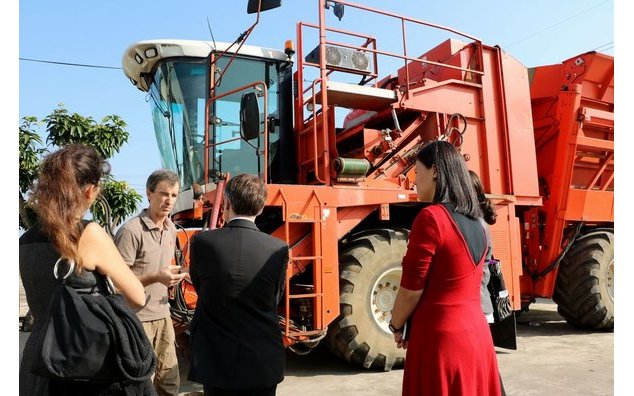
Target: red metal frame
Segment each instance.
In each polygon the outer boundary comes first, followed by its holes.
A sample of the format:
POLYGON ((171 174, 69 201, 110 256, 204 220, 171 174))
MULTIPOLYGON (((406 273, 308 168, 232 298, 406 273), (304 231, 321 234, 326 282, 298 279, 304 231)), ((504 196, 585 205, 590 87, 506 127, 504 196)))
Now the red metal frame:
MULTIPOLYGON (((610 77, 609 59, 596 56, 592 59, 602 64, 582 70, 574 59, 557 67, 545 67, 534 72, 531 86, 526 68, 497 47, 485 46, 477 39, 449 28, 344 1, 344 5, 400 20, 404 52, 397 54, 379 49, 375 37, 325 26, 325 0, 318 0, 319 24, 297 23, 297 68, 292 80, 296 86, 294 126, 298 171, 296 184, 268 184, 268 206, 281 208, 283 225, 271 234, 290 245, 290 262, 287 272, 283 325, 286 345, 322 337, 327 326, 339 315, 338 241, 374 212, 379 210, 382 221, 390 217, 385 208, 392 204, 416 201, 413 170, 414 157, 422 142, 440 138, 453 114, 460 113, 466 121, 461 150, 469 158, 468 167, 478 173, 497 208, 499 222, 491 228, 495 256, 501 259, 514 310, 520 308, 520 292, 525 303, 536 295, 551 296, 557 270, 537 279, 531 277, 549 266, 561 251, 561 243, 568 226, 578 221, 613 222, 613 212, 608 205, 594 205, 597 200, 613 200, 613 64, 610 77), (328 94, 327 83, 337 75, 326 65, 325 44, 372 52, 374 69, 369 75, 374 87, 395 91, 396 101, 374 113, 369 113, 361 103, 346 119, 343 130, 335 131, 334 109, 338 103, 328 94), (408 55, 406 22, 445 30, 469 38, 469 44, 450 38, 419 57, 408 55), (330 163, 340 155, 371 161, 370 172, 356 182, 338 182, 330 163), (292 320, 292 300, 311 299, 314 317, 309 330, 300 329, 292 320), (304 61, 304 28, 318 29, 320 58, 319 64, 304 61), (378 80, 379 56, 401 58, 404 64, 398 71, 394 81, 378 80), (311 270, 313 284, 310 290, 295 290, 292 277, 311 270), (364 40, 362 45, 327 41, 327 31, 364 40), (375 125, 389 124, 395 114, 403 126, 388 132, 377 129, 375 125), (305 87, 306 67, 319 68, 319 76, 305 87), (575 76, 567 91, 560 92, 562 74, 575 76), (549 192, 540 191, 539 176, 547 179, 549 192), (540 231, 543 217, 547 219, 544 232, 540 231), (350 149, 351 141, 362 145, 350 149), (553 165, 544 165, 552 157, 553 165), (313 108, 305 113, 306 104, 313 108)), ((207 118, 213 100, 262 84, 267 112, 267 86, 261 80, 207 100, 207 118)), ((264 164, 268 164, 268 130, 265 125, 264 164)), ((204 195, 218 207, 220 198, 208 192, 204 195)), ((210 146, 206 127, 206 162, 210 146)), ((265 165, 264 180, 269 181, 265 165)), ((205 178, 209 179, 206 165, 205 178)))
POLYGON ((405 24, 407 22, 444 30, 474 40, 474 45, 479 58, 481 59, 481 44, 476 38, 450 28, 416 19, 387 12, 345 1, 339 2, 347 6, 397 19, 401 21, 401 34, 403 38, 403 54, 397 54, 377 49, 375 37, 326 26, 325 21, 325 0, 319 0, 319 25, 299 21, 297 28, 297 70, 294 80, 300 93, 295 99, 295 112, 296 148, 299 155, 298 179, 302 184, 307 182, 306 174, 312 171, 316 180, 319 184, 331 185, 330 159, 337 152, 336 148, 333 119, 330 115, 330 106, 325 88, 332 70, 328 70, 325 58, 325 48, 326 44, 371 52, 374 58, 373 64, 375 69, 370 75, 373 80, 377 74, 378 63, 377 56, 381 55, 403 59, 405 65, 406 81, 401 85, 405 87, 404 98, 409 98, 411 84, 409 77, 408 61, 420 64, 427 64, 481 76, 484 72, 480 69, 476 69, 407 56, 407 40, 405 24), (318 65, 304 60, 303 27, 319 29, 319 41, 320 61, 318 65), (365 43, 361 46, 338 42, 328 41, 325 34, 329 31, 363 39, 365 43), (307 139, 304 134, 311 129, 313 130, 313 146, 319 141, 323 142, 322 151, 315 147, 313 158, 303 148, 303 141, 307 139), (309 89, 304 89, 304 67, 319 67, 319 78, 313 81, 309 89), (311 103, 313 107, 307 119, 303 117, 304 107, 307 103, 311 103), (314 162, 314 168, 303 170, 309 162, 314 162), (313 93, 307 99, 303 96, 310 91, 313 93), (317 111, 317 97, 319 97, 320 111, 317 111), (320 177, 320 168, 324 171, 324 176, 320 177), (321 88, 320 92, 316 92, 318 83, 321 88), (317 129, 322 131, 318 134, 317 129))
MULTIPOLYGON (((372 212, 392 203, 417 200, 413 190, 412 157, 423 140, 436 138, 441 135, 440 122, 429 121, 435 119, 443 120, 445 114, 460 112, 467 115, 469 131, 462 151, 478 159, 473 167, 486 174, 484 179, 492 192, 501 196, 496 201, 508 220, 497 227, 503 230, 494 239, 512 290, 514 308, 519 309, 519 276, 522 272, 519 221, 515 216, 516 198, 507 196, 523 181, 512 173, 511 156, 522 156, 526 148, 510 147, 510 135, 532 129, 530 117, 519 120, 508 120, 505 104, 515 105, 516 96, 524 96, 523 108, 530 114, 530 103, 528 99, 528 82, 525 78, 519 94, 506 96, 506 90, 517 90, 513 78, 526 69, 513 60, 505 59, 499 49, 486 46, 486 59, 483 45, 476 39, 470 44, 449 41, 428 52, 425 59, 442 59, 446 57, 430 56, 437 53, 459 54, 448 62, 427 61, 408 55, 405 21, 436 27, 440 26, 385 12, 377 13, 401 19, 403 55, 377 49, 375 37, 325 27, 325 11, 321 0, 319 27, 320 65, 304 61, 303 29, 318 26, 301 22, 297 26, 297 69, 294 78, 298 93, 295 98, 295 123, 299 186, 269 185, 271 196, 281 196, 268 204, 284 206, 284 218, 288 219, 287 201, 294 199, 305 209, 311 195, 318 191, 337 213, 337 233, 314 233, 314 237, 303 237, 305 229, 294 233, 288 220, 283 228, 272 234, 290 243, 293 258, 304 257, 308 260, 293 260, 289 268, 289 291, 291 277, 306 270, 308 261, 313 260, 315 280, 325 273, 316 270, 317 266, 326 262, 337 262, 337 248, 334 242, 330 253, 323 245, 328 241, 336 242, 372 212), (367 134, 362 126, 335 134, 332 110, 336 103, 331 103, 326 87, 332 71, 326 66, 325 44, 372 52, 375 58, 374 67, 378 68, 377 56, 389 56, 404 59, 404 80, 397 83, 404 91, 398 91, 398 102, 374 118, 390 117, 392 109, 419 113, 419 117, 404 126, 403 131, 394 135, 393 151, 377 157, 372 169, 364 181, 352 186, 339 186, 332 177, 329 162, 341 142, 358 134, 367 134), (438 80, 421 84, 420 76, 409 75, 413 64, 427 65, 445 70, 438 80), (326 34, 330 31, 366 40, 362 46, 326 40, 326 34), (305 67, 318 67, 319 75, 307 89, 304 85, 305 67), (314 181, 324 187, 306 185, 308 171, 313 172, 314 181), (504 154, 500 157, 495 140, 501 138, 504 142, 504 154), (313 105, 308 117, 304 119, 304 106, 308 103, 313 105), (486 160, 478 154, 483 146, 489 150, 486 160), (503 170, 490 175, 486 170, 494 168, 503 170), (508 77, 501 73, 503 69, 512 69, 508 77), (348 191, 354 191, 355 200, 350 201, 348 191), (514 122, 513 127, 522 126, 518 132, 511 128, 509 122, 514 122), (483 117, 486 110, 493 122, 483 117), (504 128, 500 129, 497 119, 502 121, 504 128), (502 176, 504 182, 492 182, 502 176), (499 97, 504 105, 500 111, 499 97), (312 163, 312 170, 304 169, 312 163), (318 248, 322 255, 314 253, 318 248)), ((316 291, 314 329, 319 330, 325 328, 338 311, 338 287, 316 291), (324 303, 319 310, 317 299, 324 303)), ((537 186, 533 152, 533 182, 528 188, 517 188, 525 193, 519 200, 524 206, 541 204, 537 186)), ((287 293, 285 336, 302 338, 302 332, 292 332, 289 323, 291 292, 287 293)), ((342 3, 372 12, 376 10, 346 2, 342 3)), ((331 283, 333 287, 339 283, 335 275, 331 283)))
POLYGON ((576 56, 559 64, 534 68, 531 89, 537 154, 540 159, 552 158, 552 162, 543 161, 539 168, 539 174, 543 181, 544 207, 540 209, 541 217, 545 219, 545 227, 540 239, 539 255, 533 248, 532 256, 531 280, 524 283, 531 286, 526 295, 549 297, 553 296, 558 270, 553 266, 565 246, 566 230, 571 230, 580 222, 589 225, 613 226, 614 220, 614 85, 614 57, 591 52, 576 56))

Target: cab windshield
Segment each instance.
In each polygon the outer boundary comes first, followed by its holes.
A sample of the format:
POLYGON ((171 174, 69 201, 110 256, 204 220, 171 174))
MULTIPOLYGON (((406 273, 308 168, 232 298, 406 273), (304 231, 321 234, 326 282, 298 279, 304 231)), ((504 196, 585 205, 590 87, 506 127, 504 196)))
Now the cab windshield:
MULTIPOLYGON (((253 92, 253 88, 246 91, 242 90, 220 98, 213 102, 211 111, 215 118, 210 121, 211 131, 211 145, 209 162, 212 172, 230 173, 232 175, 243 173, 262 175, 264 164, 263 148, 264 142, 264 137, 262 133, 258 137, 247 141, 240 137, 240 104, 242 96, 245 92, 253 92)), ((215 95, 218 96, 256 81, 263 81, 267 84, 268 96, 267 116, 278 119, 278 95, 279 91, 278 74, 279 63, 236 57, 226 72, 216 83, 215 95)), ((269 128, 269 166, 276 153, 279 137, 278 128, 269 128)), ((230 56, 221 57, 216 63, 217 79, 229 62, 230 56)), ((259 95, 258 99, 260 106, 260 122, 264 123, 264 105, 263 96, 259 95)))
MULTIPOLYGON (((209 89, 209 59, 182 58, 164 61, 158 66, 150 91, 153 122, 163 167, 177 172, 181 180, 181 191, 190 189, 193 183, 206 184, 204 168, 205 164, 205 107, 209 89)), ((240 102, 244 89, 223 97, 212 102, 209 115, 208 168, 210 178, 220 173, 240 174, 245 173, 262 175, 264 165, 264 136, 247 141, 240 138, 240 102)), ((242 57, 236 57, 220 80, 216 81, 215 95, 217 96, 256 81, 264 81, 268 87, 268 117, 279 118, 278 105, 280 62, 242 57)), ((274 122, 269 122, 269 166, 275 157, 279 139, 279 129, 274 122)), ((231 56, 222 56, 214 65, 217 80, 228 63, 231 56)), ((263 96, 259 96, 262 123, 265 122, 263 96)))
POLYGON ((154 76, 154 80, 150 88, 152 115, 156 137, 163 167, 177 173, 180 177, 180 191, 191 188, 192 183, 201 183, 203 178, 205 123, 205 106, 207 95, 208 77, 207 79, 208 62, 205 58, 196 60, 171 60, 160 63, 154 76))

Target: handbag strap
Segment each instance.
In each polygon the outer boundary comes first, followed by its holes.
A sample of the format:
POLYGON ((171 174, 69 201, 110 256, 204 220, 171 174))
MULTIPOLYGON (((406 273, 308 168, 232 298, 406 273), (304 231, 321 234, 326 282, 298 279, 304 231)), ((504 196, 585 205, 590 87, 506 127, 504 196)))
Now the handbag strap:
POLYGON ((106 291, 110 294, 112 295, 117 294, 116 289, 111 279, 106 275, 104 275, 100 273, 95 269, 96 270, 92 271, 93 274, 99 283, 100 278, 102 280, 106 287, 106 291))
MULTIPOLYGON (((68 277, 73 273, 75 268, 75 264, 74 260, 70 259, 65 259, 64 257, 60 257, 54 264, 53 273, 54 277, 58 280, 60 284, 65 284, 68 277), (60 272, 60 265, 64 260, 68 261, 69 265, 68 271, 62 276, 60 272)), ((116 289, 111 279, 107 276, 102 274, 95 270, 96 271, 90 271, 93 275, 97 281, 98 284, 101 279, 106 287, 106 291, 110 294, 116 294, 116 289)))
POLYGON ((55 262, 53 270, 53 274, 55 278, 56 279, 60 280, 61 283, 65 283, 67 278, 72 274, 75 268, 75 265, 74 260, 70 259, 68 260, 69 264, 69 268, 66 274, 60 279, 59 268, 61 262, 66 259, 63 257, 61 257, 55 262))

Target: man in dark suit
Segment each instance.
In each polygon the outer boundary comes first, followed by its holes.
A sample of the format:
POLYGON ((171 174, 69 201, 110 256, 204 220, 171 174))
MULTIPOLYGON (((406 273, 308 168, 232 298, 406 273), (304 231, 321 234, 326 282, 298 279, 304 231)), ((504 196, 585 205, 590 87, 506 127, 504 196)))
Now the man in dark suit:
POLYGON ((198 296, 197 306, 190 326, 191 338, 191 362, 189 379, 203 384, 205 395, 235 395, 264 396, 275 395, 276 387, 284 378, 285 355, 276 306, 283 296, 288 258, 288 246, 280 240, 258 230, 254 222, 255 218, 261 213, 266 201, 266 186, 257 176, 242 174, 230 179, 225 188, 223 206, 227 223, 223 228, 199 233, 193 239, 191 256, 190 275, 198 296))

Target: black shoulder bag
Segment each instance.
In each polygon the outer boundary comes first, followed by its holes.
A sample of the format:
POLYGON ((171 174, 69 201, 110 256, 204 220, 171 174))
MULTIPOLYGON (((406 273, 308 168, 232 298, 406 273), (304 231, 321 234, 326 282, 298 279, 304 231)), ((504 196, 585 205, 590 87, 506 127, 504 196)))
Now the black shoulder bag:
POLYGON ((506 288, 504 280, 500 261, 491 257, 488 263, 490 272, 490 279, 487 287, 490 294, 493 307, 493 313, 495 322, 499 322, 509 317, 512 313, 512 309, 507 289, 506 288))
POLYGON ((109 279, 95 271, 95 277, 104 277, 110 289, 108 294, 97 292, 83 293, 66 284, 66 280, 74 270, 74 263, 70 260, 70 268, 67 274, 60 278, 57 272, 61 259, 55 263, 54 276, 59 282, 51 300, 45 320, 45 327, 38 341, 38 361, 31 370, 34 374, 60 381, 102 383, 127 382, 141 382, 150 377, 154 371, 156 364, 156 357, 139 320, 131 310, 122 296, 114 293, 114 288, 109 279))

